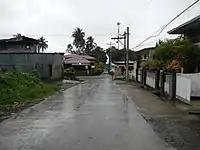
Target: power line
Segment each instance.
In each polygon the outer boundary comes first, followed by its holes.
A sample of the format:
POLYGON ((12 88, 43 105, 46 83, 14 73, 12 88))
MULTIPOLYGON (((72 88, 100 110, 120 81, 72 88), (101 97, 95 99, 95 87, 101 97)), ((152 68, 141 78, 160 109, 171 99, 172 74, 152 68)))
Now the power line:
POLYGON ((189 6, 180 13, 175 17, 172 19, 165 25, 161 28, 159 33, 155 35, 154 34, 150 36, 143 41, 139 44, 132 49, 134 49, 138 47, 145 42, 152 38, 159 36, 164 30, 165 29, 173 22, 179 17, 191 8, 199 2, 200 0, 197 0, 189 6))

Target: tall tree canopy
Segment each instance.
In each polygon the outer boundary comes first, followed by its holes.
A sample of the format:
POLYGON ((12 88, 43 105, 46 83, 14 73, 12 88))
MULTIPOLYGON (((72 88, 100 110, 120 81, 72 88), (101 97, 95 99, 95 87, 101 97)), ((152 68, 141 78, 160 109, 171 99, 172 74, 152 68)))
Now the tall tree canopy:
MULTIPOLYGON (((126 50, 124 49, 119 50, 115 47, 113 45, 112 47, 107 49, 106 51, 109 56, 109 51, 111 51, 111 58, 112 62, 117 61, 125 61, 126 59, 126 50)), ((130 50, 129 51, 129 60, 135 60, 135 52, 130 50)))
POLYGON ((68 44, 67 47, 66 52, 71 53, 73 52, 73 48, 72 44, 68 44))
POLYGON ((67 52, 80 54, 80 53, 92 56, 96 58, 97 60, 97 61, 105 63, 107 60, 106 51, 105 53, 104 49, 99 46, 94 42, 94 38, 91 36, 89 36, 86 40, 86 42, 84 38, 85 38, 85 33, 82 29, 78 28, 77 28, 73 31, 72 36, 74 39, 73 44, 77 49, 77 51, 73 51, 73 49, 71 52, 71 48, 72 50, 73 48, 71 44, 68 44, 67 48, 67 52))
POLYGON ((177 60, 179 61, 181 66, 184 68, 185 72, 193 72, 200 62, 200 48, 192 43, 191 43, 189 39, 181 37, 174 39, 168 39, 162 42, 158 45, 154 54, 154 58, 158 60, 163 61, 167 63, 171 62, 176 59, 177 60))
POLYGON ((85 53, 89 54, 97 45, 94 41, 94 38, 91 36, 90 35, 87 39, 85 49, 85 53))
POLYGON ((84 36, 85 38, 85 32, 83 32, 83 30, 78 27, 73 31, 72 36, 74 39, 73 44, 78 50, 78 52, 83 52, 85 47, 85 41, 84 36))

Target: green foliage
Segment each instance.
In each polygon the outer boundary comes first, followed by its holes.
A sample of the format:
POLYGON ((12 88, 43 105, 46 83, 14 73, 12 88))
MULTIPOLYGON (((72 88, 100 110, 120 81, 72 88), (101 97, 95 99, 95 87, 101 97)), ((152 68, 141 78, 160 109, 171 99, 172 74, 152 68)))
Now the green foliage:
MULTIPOLYGON (((112 57, 111 56, 112 62, 117 61, 125 61, 126 59, 126 50, 124 49, 118 50, 117 48, 113 47, 110 48, 106 50, 106 51, 109 56, 109 51, 111 51, 111 55, 112 57)), ((129 50, 129 60, 135 60, 135 55, 134 51, 129 50)))
POLYGON ((77 27, 73 32, 72 35, 73 39, 74 37, 73 45, 77 48, 79 52, 83 52, 85 45, 85 41, 84 36, 85 38, 85 32, 83 32, 83 30, 77 27))
POLYGON ((26 73, 15 71, 13 72, 9 72, 0 74, 0 96, 1 94, 0 103, 0 110, 7 109, 5 110, 9 110, 16 106, 16 107, 20 105, 25 105, 28 101, 36 99, 44 98, 44 97, 53 93, 54 92, 59 90, 59 88, 58 87, 53 85, 47 84, 42 83, 35 72, 33 73, 26 73))
POLYGON ((95 64, 95 68, 91 70, 91 75, 98 75, 102 74, 105 68, 105 64, 101 62, 95 62, 94 66, 95 64))
POLYGON ((41 48, 43 53, 45 49, 46 50, 48 47, 48 42, 43 36, 39 38, 40 46, 39 44, 40 50, 41 48))
POLYGON ((73 67, 71 67, 64 70, 64 78, 67 79, 73 79, 71 80, 75 79, 75 72, 73 67))
POLYGON ((181 67, 183 67, 188 72, 192 72, 200 62, 200 48, 197 46, 191 43, 188 39, 181 37, 179 37, 179 38, 171 40, 167 40, 158 45, 154 54, 154 58, 158 60, 163 61, 167 64, 167 62, 171 62, 175 59, 178 59, 180 63, 181 67))
POLYGON ((146 60, 141 62, 140 67, 142 67, 148 69, 161 69, 166 67, 167 64, 168 63, 161 60, 146 60))
POLYGON ((97 61, 104 63, 106 63, 107 59, 106 53, 103 48, 102 48, 98 46, 94 49, 94 50, 89 53, 91 57, 92 56, 94 57, 98 60, 97 61))
POLYGON ((80 53, 92 56, 96 58, 98 62, 99 61, 105 63, 107 60, 106 51, 105 53, 104 49, 99 46, 94 42, 94 38, 91 36, 88 37, 86 41, 85 38, 85 33, 82 29, 78 28, 77 28, 73 31, 72 36, 74 39, 73 44, 77 49, 77 51, 70 50, 73 49, 70 43, 68 46, 70 47, 67 47, 67 51, 71 53, 75 53, 76 55, 76 53, 80 54, 80 53))

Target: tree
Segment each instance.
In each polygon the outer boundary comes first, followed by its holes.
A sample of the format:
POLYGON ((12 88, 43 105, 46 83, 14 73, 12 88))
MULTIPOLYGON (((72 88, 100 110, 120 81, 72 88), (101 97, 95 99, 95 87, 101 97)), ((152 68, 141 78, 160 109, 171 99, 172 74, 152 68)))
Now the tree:
POLYGON ((90 35, 87 39, 86 43, 85 52, 85 53, 89 55, 91 52, 97 45, 94 41, 94 38, 91 36, 90 35))
POLYGON ((68 44, 67 47, 66 52, 72 53, 73 52, 73 48, 72 44, 68 44))
POLYGON ((73 45, 77 48, 79 53, 84 51, 85 43, 85 38, 84 40, 85 34, 82 29, 81 29, 77 27, 73 32, 72 35, 73 39, 74 37, 73 45))
MULTIPOLYGON (((112 57, 111 56, 112 62, 117 61, 125 61, 126 59, 126 50, 124 49, 119 50, 115 47, 114 46, 110 48, 106 50, 106 51, 109 56, 109 52, 111 49, 111 55, 112 57)), ((132 61, 136 59, 135 56, 135 52, 130 50, 128 51, 129 55, 129 60, 133 60, 132 61)))
POLYGON ((23 36, 19 33, 16 34, 12 36, 16 37, 14 38, 21 38, 23 36))
MULTIPOLYGON (((43 36, 39 38, 39 49, 42 49, 42 52, 44 52, 44 49, 45 51, 48 47, 48 43, 47 45, 48 42, 43 36)), ((40 50, 39 50, 39 51, 40 51, 40 50)))
POLYGON ((101 62, 106 63, 107 59, 106 53, 103 48, 102 48, 99 46, 98 46, 93 50, 92 50, 90 55, 96 58, 97 60, 97 61, 101 62))
POLYGON ((157 47, 155 52, 154 54, 154 58, 158 60, 163 61, 168 65, 168 64, 173 62, 175 60, 179 61, 181 66, 182 67, 184 68, 184 72, 194 72, 194 71, 200 62, 200 48, 192 43, 191 43, 189 39, 181 37, 179 37, 175 39, 168 39, 164 41, 157 47))

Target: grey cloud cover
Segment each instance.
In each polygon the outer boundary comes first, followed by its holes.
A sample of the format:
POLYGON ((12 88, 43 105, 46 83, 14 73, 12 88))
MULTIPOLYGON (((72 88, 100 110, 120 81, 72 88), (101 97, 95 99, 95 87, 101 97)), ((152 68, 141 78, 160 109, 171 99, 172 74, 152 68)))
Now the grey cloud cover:
MULTIPOLYGON (((116 22, 120 21, 122 23, 121 30, 124 30, 128 26, 130 27, 131 35, 130 43, 132 48, 136 45, 166 23, 195 0, 0 0, 0 38, 10 37, 14 34, 19 33, 36 38, 44 35, 49 42, 49 47, 48 52, 64 52, 68 43, 72 42, 71 34, 74 28, 77 27, 83 28, 87 35, 93 36, 98 44, 106 48, 107 47, 106 43, 109 42, 111 37, 117 34, 116 28, 117 30, 116 22)), ((195 7, 175 21, 172 25, 170 25, 160 37, 151 40, 144 44, 144 46, 152 46, 158 38, 166 38, 166 31, 174 27, 199 14, 200 7, 200 3, 195 6, 195 7)))

